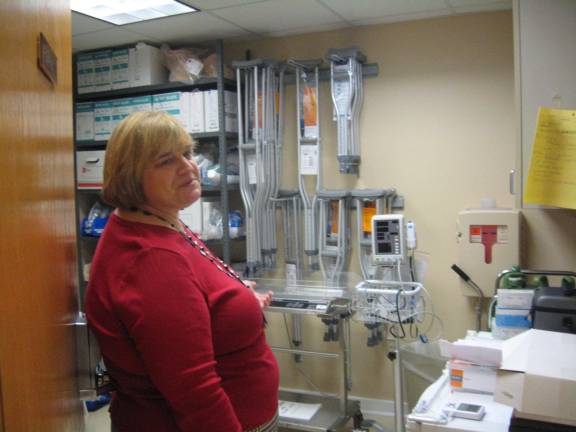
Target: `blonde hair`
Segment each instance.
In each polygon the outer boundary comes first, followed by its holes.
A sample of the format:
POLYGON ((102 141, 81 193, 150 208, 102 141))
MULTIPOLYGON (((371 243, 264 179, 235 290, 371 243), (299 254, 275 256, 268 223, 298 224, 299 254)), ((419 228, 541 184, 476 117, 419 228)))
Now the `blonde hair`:
POLYGON ((137 208, 147 201, 142 186, 142 176, 147 166, 161 154, 181 152, 193 149, 193 140, 176 119, 165 112, 136 112, 125 118, 115 129, 107 144, 104 168, 102 195, 103 200, 112 206, 127 209, 137 208))

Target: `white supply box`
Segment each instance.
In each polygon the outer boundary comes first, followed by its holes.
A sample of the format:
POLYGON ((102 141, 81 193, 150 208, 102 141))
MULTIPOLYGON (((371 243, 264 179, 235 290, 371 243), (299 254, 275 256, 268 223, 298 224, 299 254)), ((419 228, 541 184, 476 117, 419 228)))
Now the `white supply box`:
POLYGON ((93 58, 92 53, 84 53, 78 55, 77 60, 77 88, 78 94, 82 94, 92 92, 94 91, 94 62, 93 58))
POLYGON ((494 338, 500 340, 506 340, 511 338, 521 333, 525 332, 529 330, 529 328, 517 327, 499 327, 496 323, 496 319, 493 317, 491 325, 491 332, 494 338))
POLYGON ((212 223, 212 216, 214 211, 221 211, 220 202, 219 198, 207 197, 202 199, 202 223, 203 227, 202 231, 201 238, 205 240, 218 239, 222 238, 222 226, 219 227, 212 223))
POLYGON ((156 47, 143 43, 138 43, 134 48, 129 49, 130 86, 134 87, 158 84, 167 82, 168 72, 164 66, 162 60, 161 51, 156 47))
POLYGON ((494 397, 495 401, 511 406, 515 408, 517 417, 539 418, 543 421, 568 424, 576 427, 576 368, 573 363, 576 358, 576 334, 563 333, 531 329, 504 342, 503 346, 506 354, 498 374, 494 397))
POLYGON ((185 224, 195 233, 199 235, 202 239, 207 240, 221 238, 221 228, 220 230, 215 226, 210 223, 213 209, 216 209, 220 210, 220 203, 219 199, 212 197, 202 197, 190 206, 180 211, 180 217, 185 224))
POLYGON ((202 208, 202 197, 194 202, 191 206, 181 210, 179 216, 182 221, 196 234, 200 235, 203 229, 202 208))
POLYGON ((152 111, 152 96, 140 96, 138 97, 131 98, 131 113, 138 112, 147 112, 152 111))
POLYGON ((125 88, 130 87, 129 60, 129 52, 128 47, 124 49, 116 49, 112 51, 111 66, 111 85, 112 89, 121 89, 125 88))
POLYGON ((532 323, 530 314, 531 310, 529 309, 503 308, 497 305, 495 315, 495 324, 499 327, 507 327, 528 329, 532 327, 532 323))
POLYGON ((94 141, 104 141, 108 140, 110 136, 112 131, 111 127, 112 123, 112 101, 105 101, 101 102, 94 102, 94 141))
POLYGON ((105 155, 105 150, 91 150, 89 151, 76 151, 77 167, 77 185, 78 189, 98 189, 102 187, 103 177, 103 171, 105 155))
POLYGON ((490 394, 494 393, 496 383, 497 367, 483 366, 477 365, 469 362, 458 360, 452 360, 448 361, 450 384, 453 390, 484 393, 490 394))
POLYGON ((77 103, 76 106, 76 141, 94 141, 94 107, 93 103, 77 103))
POLYGON ((94 91, 98 92, 111 90, 111 70, 112 50, 103 50, 93 53, 94 65, 94 91))
POLYGON ((132 107, 131 103, 133 98, 124 98, 122 99, 111 100, 112 106, 112 113, 110 129, 112 133, 117 125, 132 112, 132 107))
POLYGON ((185 92, 173 92, 161 94, 153 95, 153 111, 163 111, 173 116, 178 119, 186 131, 190 133, 190 108, 189 93, 185 92))
POLYGON ((506 308, 529 309, 532 307, 532 303, 534 295, 534 289, 498 289, 497 291, 498 299, 497 303, 499 307, 506 308))
POLYGON ((205 132, 204 105, 204 96, 203 92, 199 91, 194 91, 189 94, 190 102, 190 133, 201 133, 205 132))
MULTIPOLYGON (((205 132, 215 132, 219 131, 218 90, 209 90, 204 92, 204 98, 205 132)), ((224 93, 225 121, 225 132, 238 132, 237 107, 237 102, 236 93, 225 91, 224 93)))

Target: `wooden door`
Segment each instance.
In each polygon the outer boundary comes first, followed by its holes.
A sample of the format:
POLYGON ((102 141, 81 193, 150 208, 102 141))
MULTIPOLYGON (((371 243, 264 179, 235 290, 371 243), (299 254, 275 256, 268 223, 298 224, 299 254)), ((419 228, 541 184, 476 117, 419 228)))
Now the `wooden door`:
POLYGON ((0 432, 77 432, 83 430, 81 405, 79 401, 75 368, 74 320, 77 309, 75 265, 74 174, 72 132, 71 57, 71 17, 69 0, 1 0, 0 5, 0 307, 0 432), (57 84, 53 86, 37 67, 37 38, 42 31, 57 57, 57 84))

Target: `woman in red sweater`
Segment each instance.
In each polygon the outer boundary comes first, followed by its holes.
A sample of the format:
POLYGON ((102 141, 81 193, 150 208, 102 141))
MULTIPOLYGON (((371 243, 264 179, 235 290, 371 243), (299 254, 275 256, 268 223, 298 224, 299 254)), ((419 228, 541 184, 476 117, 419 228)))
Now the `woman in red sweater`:
POLYGON ((86 312, 116 390, 110 408, 113 432, 207 432, 274 431, 277 424, 278 367, 274 356, 266 342, 262 309, 270 303, 270 293, 260 296, 229 267, 211 253, 197 236, 178 219, 179 211, 199 199, 201 194, 199 170, 192 158, 192 140, 175 119, 163 112, 134 113, 117 126, 107 146, 102 195, 104 200, 116 208, 105 229, 94 256, 86 298, 86 312))

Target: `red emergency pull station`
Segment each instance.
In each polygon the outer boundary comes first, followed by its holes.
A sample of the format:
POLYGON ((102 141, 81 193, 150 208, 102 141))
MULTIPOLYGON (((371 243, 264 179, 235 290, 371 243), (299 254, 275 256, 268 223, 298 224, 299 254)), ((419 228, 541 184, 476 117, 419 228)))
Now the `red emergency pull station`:
POLYGON ((492 263, 492 253, 493 245, 498 242, 498 225, 470 225, 470 243, 480 243, 484 245, 484 259, 486 264, 492 263))

